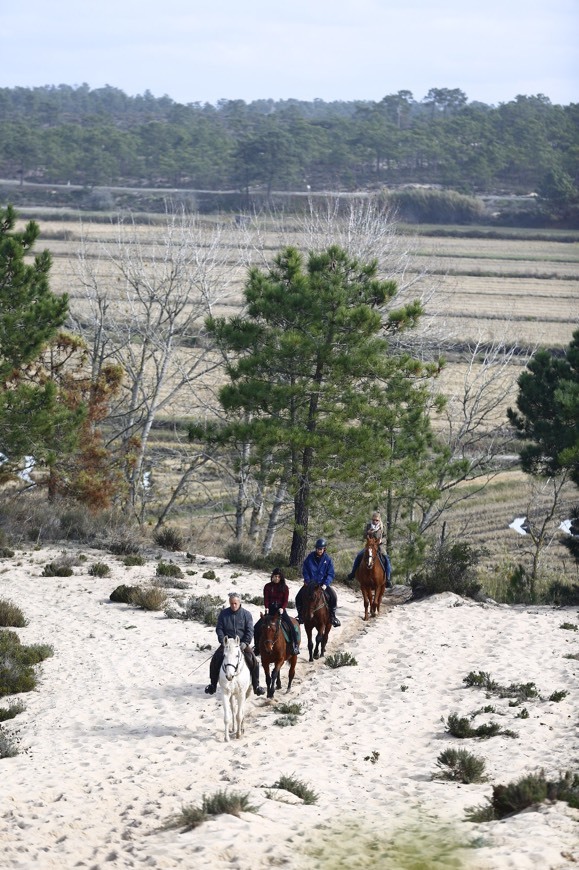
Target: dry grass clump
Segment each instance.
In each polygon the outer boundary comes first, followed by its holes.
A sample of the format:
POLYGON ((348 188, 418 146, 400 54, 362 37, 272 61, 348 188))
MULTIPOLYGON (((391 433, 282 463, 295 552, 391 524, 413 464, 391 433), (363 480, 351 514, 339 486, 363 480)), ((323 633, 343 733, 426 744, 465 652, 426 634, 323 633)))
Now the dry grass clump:
POLYGON ((17 605, 6 599, 0 599, 0 626, 5 627, 25 627, 28 623, 22 611, 17 605))
POLYGON ((493 786, 492 795, 488 804, 470 809, 467 815, 468 820, 474 822, 484 822, 502 819, 517 814, 534 805, 548 801, 560 801, 565 802, 575 809, 579 809, 579 774, 567 772, 556 780, 547 780, 543 771, 537 774, 531 774, 507 785, 499 785, 493 786))
POLYGON ((33 668, 36 664, 53 655, 53 647, 49 645, 37 644, 28 646, 22 645, 18 636, 15 632, 3 629, 0 633, 0 697, 34 690, 37 684, 37 678, 33 668))
POLYGON ((0 759, 12 757, 16 756, 18 753, 18 749, 16 743, 0 728, 0 759))
POLYGON ((522 683, 514 683, 504 687, 492 679, 489 673, 481 671, 477 672, 471 672, 462 680, 467 686, 472 687, 482 688, 489 693, 495 694, 501 698, 508 698, 512 699, 517 703, 534 698, 537 698, 539 694, 536 686, 534 682, 522 683))
POLYGON ((157 545, 167 550, 174 551, 180 551, 184 549, 184 542, 183 537, 180 531, 173 527, 164 527, 155 533, 154 540, 157 545))
POLYGON ((149 611, 158 611, 164 609, 167 602, 167 594, 163 589, 154 586, 148 587, 143 587, 137 586, 134 591, 130 603, 139 608, 149 611))
POLYGON ((73 566, 79 565, 83 560, 82 558, 66 552, 62 552, 58 558, 46 564, 42 572, 42 576, 47 577, 67 577, 74 575, 73 566))
POLYGON ((10 558, 14 557, 15 553, 14 550, 13 550, 8 547, 4 546, 0 546, 0 558, 10 558))
POLYGON ((486 781, 484 774, 486 764, 485 760, 463 749, 448 748, 441 753, 436 760, 443 773, 435 774, 435 778, 439 778, 468 784, 486 781))
POLYGON ((194 829, 210 818, 223 814, 229 814, 239 817, 241 812, 256 812, 257 808, 250 804, 248 794, 229 793, 225 791, 219 791, 211 796, 203 796, 201 804, 184 807, 180 813, 168 821, 164 828, 183 828, 183 833, 194 829))
POLYGON ((191 596, 188 600, 183 609, 179 609, 174 606, 169 605, 165 611, 167 617, 176 619, 189 620, 194 620, 212 627, 216 626, 219 614, 223 606, 222 599, 216 596, 205 595, 197 597, 191 596))

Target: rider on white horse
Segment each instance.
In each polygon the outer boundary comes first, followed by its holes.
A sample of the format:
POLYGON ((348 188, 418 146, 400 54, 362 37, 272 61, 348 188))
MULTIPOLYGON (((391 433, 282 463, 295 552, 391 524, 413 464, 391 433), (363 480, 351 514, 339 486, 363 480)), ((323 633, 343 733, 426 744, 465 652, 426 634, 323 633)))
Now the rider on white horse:
POLYGON ((265 695, 265 689, 259 686, 259 663, 250 647, 253 636, 253 619, 250 612, 241 606, 241 596, 233 591, 229 596, 229 607, 223 609, 218 618, 216 629, 219 645, 213 655, 210 664, 210 682, 205 689, 206 694, 215 694, 219 677, 219 672, 223 659, 223 641, 225 637, 234 638, 239 637, 242 650, 252 678, 253 691, 257 695, 265 695))

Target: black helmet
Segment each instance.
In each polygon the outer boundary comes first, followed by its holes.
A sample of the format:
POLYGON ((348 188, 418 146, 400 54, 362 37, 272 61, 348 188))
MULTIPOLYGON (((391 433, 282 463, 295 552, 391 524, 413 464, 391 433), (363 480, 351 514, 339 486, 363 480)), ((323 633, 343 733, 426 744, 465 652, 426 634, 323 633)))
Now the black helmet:
POLYGON ((325 539, 323 538, 318 538, 316 541, 315 545, 315 549, 324 549, 327 547, 327 543, 325 539))

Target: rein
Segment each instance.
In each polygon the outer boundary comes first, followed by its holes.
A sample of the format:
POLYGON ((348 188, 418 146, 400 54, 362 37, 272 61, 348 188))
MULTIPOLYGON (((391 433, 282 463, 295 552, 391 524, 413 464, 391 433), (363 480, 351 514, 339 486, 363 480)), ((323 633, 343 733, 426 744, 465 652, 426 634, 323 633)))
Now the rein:
MULTIPOLYGON (((276 628, 272 640, 264 640, 264 644, 271 644, 271 648, 268 652, 272 651, 276 641, 278 637, 281 624, 281 618, 276 619, 276 628)), ((271 627, 271 622, 268 622, 267 627, 271 627)))
POLYGON ((227 678, 227 668, 234 668, 233 674, 231 675, 231 679, 238 673, 239 669, 241 663, 242 655, 241 649, 238 649, 238 655, 237 662, 235 665, 229 662, 228 663, 222 662, 221 668, 226 676, 227 678))

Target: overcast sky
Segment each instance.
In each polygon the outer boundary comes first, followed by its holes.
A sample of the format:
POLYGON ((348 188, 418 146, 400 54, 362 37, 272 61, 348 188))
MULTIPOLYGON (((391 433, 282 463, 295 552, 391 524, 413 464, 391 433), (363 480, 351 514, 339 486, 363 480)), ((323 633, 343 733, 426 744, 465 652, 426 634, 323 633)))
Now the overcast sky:
POLYGON ((408 89, 419 102, 431 88, 461 88, 469 99, 496 105, 522 95, 544 94, 554 103, 579 102, 579 0, 243 0, 27 0, 23 4, 2 0, 0 14, 0 87, 88 84, 93 89, 108 84, 134 96, 149 90, 156 98, 166 94, 181 103, 202 102, 216 103, 219 99, 263 99, 379 100, 385 95, 408 89))

